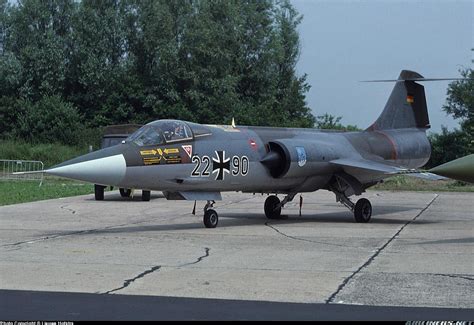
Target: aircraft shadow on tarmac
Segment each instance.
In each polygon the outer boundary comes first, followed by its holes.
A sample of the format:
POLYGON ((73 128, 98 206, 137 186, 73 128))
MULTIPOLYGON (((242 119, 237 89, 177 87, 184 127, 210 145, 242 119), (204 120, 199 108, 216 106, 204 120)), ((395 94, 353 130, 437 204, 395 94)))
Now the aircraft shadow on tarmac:
MULTIPOLYGON (((314 223, 343 223, 352 224, 355 226, 361 225, 354 223, 351 213, 343 211, 309 215, 305 213, 302 217, 295 215, 283 215, 281 219, 267 219, 260 213, 222 213, 219 223, 221 227, 258 226, 265 226, 267 222, 272 225, 314 223)), ((62 232, 44 235, 51 236, 98 234, 123 233, 153 232, 183 230, 196 230, 203 229, 202 225, 198 222, 202 216, 192 216, 191 222, 185 221, 187 223, 172 223, 153 225, 125 226, 118 226, 115 228, 90 229, 90 230, 62 232)), ((370 224, 394 224, 403 225, 410 221, 411 219, 373 218, 370 224)), ((413 209, 400 207, 392 207, 389 209, 382 209, 377 213, 380 215, 391 213, 397 211, 408 211, 413 209)), ((441 221, 417 220, 412 225, 419 225, 439 223, 441 221)), ((182 216, 182 218, 189 218, 189 216, 182 216)))
MULTIPOLYGON (((106 194, 105 193, 104 200, 99 202, 132 202, 130 201, 139 202, 143 202, 142 199, 141 193, 137 193, 139 194, 132 196, 134 197, 122 197, 118 194, 112 194, 108 195, 106 194)), ((161 194, 157 193, 158 194, 151 194, 150 200, 161 199, 165 197, 161 194)), ((91 197, 85 198, 85 201, 96 201, 94 197, 93 196, 91 197)), ((146 204, 146 202, 143 203, 146 204)))
MULTIPOLYGON (((280 219, 263 219, 261 214, 224 213, 222 213, 222 218, 234 218, 239 220, 250 219, 257 221, 255 224, 270 222, 273 224, 322 223, 344 223, 356 225, 350 212, 343 211, 341 212, 333 212, 317 214, 312 214, 304 213, 302 216, 287 214, 282 215, 280 219)), ((398 224, 403 225, 412 219, 398 219, 375 217, 371 219, 370 224, 398 224)), ((389 214, 389 213, 413 210, 409 208, 397 208, 397 210, 394 209, 377 211, 377 215, 389 214)), ((427 224, 438 223, 438 221, 418 220, 415 222, 421 224, 427 224)), ((228 220, 223 220, 221 226, 227 226, 228 220)), ((237 227, 242 222, 236 222, 237 227)))

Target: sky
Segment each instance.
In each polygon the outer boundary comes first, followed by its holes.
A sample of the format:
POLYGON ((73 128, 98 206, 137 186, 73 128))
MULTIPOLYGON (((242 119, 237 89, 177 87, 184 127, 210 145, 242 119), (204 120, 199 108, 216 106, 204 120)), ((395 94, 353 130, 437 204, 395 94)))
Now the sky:
MULTIPOLYGON (((308 105, 316 116, 326 113, 342 117, 341 124, 352 124, 364 129, 373 123, 381 112, 389 96, 394 84, 390 83, 361 83, 362 80, 385 79, 397 79, 402 69, 413 70, 428 78, 459 78, 459 69, 472 67, 474 40, 474 0, 457 1, 453 0, 410 1, 380 0, 353 1, 291 0, 293 5, 304 18, 299 26, 301 52, 297 67, 298 75, 307 74, 307 81, 311 86, 306 98, 308 105)), ((443 111, 442 107, 446 102, 446 93, 450 81, 424 82, 432 132, 439 132, 444 125, 451 130, 459 124, 454 120, 443 111)))

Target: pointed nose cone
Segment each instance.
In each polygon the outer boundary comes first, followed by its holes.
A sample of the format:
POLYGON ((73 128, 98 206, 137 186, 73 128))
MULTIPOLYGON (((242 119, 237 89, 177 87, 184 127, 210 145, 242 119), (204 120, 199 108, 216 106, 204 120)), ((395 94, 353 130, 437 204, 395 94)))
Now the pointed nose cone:
POLYGON ((48 174, 69 178, 102 185, 117 185, 122 181, 125 176, 126 170, 126 161, 121 151, 116 148, 112 147, 84 155, 62 163, 51 168, 45 171, 48 174))

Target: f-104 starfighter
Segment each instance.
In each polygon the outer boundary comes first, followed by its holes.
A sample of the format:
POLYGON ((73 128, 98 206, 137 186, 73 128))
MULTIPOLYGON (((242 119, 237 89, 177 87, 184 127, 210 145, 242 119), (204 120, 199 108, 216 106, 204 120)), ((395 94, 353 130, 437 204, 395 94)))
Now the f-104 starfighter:
POLYGON ((365 223, 371 221, 372 207, 368 199, 362 198, 354 203, 349 197, 360 195, 368 188, 391 176, 406 173, 415 176, 433 178, 433 174, 417 172, 430 158, 431 148, 425 131, 430 127, 424 89, 417 81, 429 80, 415 72, 403 70, 395 83, 393 90, 381 114, 369 128, 359 132, 341 132, 313 129, 223 125, 205 125, 177 120, 159 120, 146 124, 120 144, 81 156, 48 169, 45 173, 103 185, 96 187, 96 195, 103 196, 103 186, 116 186, 122 188, 162 191, 167 199, 199 200, 206 201, 203 220, 205 227, 214 228, 218 223, 218 214, 212 207, 216 200, 220 200, 222 191, 236 191, 269 194, 264 204, 265 217, 273 219, 281 217, 281 209, 299 193, 327 190, 335 194, 336 200, 352 211, 356 222, 365 223), (276 195, 284 195, 282 201, 276 195))

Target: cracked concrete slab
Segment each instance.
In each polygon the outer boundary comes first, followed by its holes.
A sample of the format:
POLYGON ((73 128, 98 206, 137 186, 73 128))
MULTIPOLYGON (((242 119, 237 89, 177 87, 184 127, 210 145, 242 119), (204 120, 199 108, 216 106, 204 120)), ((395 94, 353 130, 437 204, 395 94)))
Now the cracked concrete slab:
POLYGON ((368 224, 355 224, 350 211, 335 202, 333 193, 321 192, 305 194, 301 217, 297 200, 288 204, 282 211, 289 218, 281 220, 267 220, 262 212, 265 196, 236 193, 224 193, 222 202, 217 202, 215 209, 220 215, 217 229, 205 229, 202 224, 202 202, 198 202, 195 215, 191 214, 194 202, 168 201, 155 193, 150 202, 122 199, 118 193, 108 191, 104 201, 98 202, 90 195, 0 207, 0 289, 34 290, 211 298, 313 303, 330 301, 336 303, 376 305, 449 307, 473 308, 474 248, 474 195, 469 193, 388 192, 369 191, 363 195, 373 203, 373 221, 368 224))
POLYGON ((356 276, 347 287, 345 291, 338 295, 335 302, 368 305, 436 307, 450 306, 454 308, 473 308, 473 288, 472 281, 463 277, 453 276, 445 276, 433 274, 419 273, 404 273, 366 272, 356 276))

